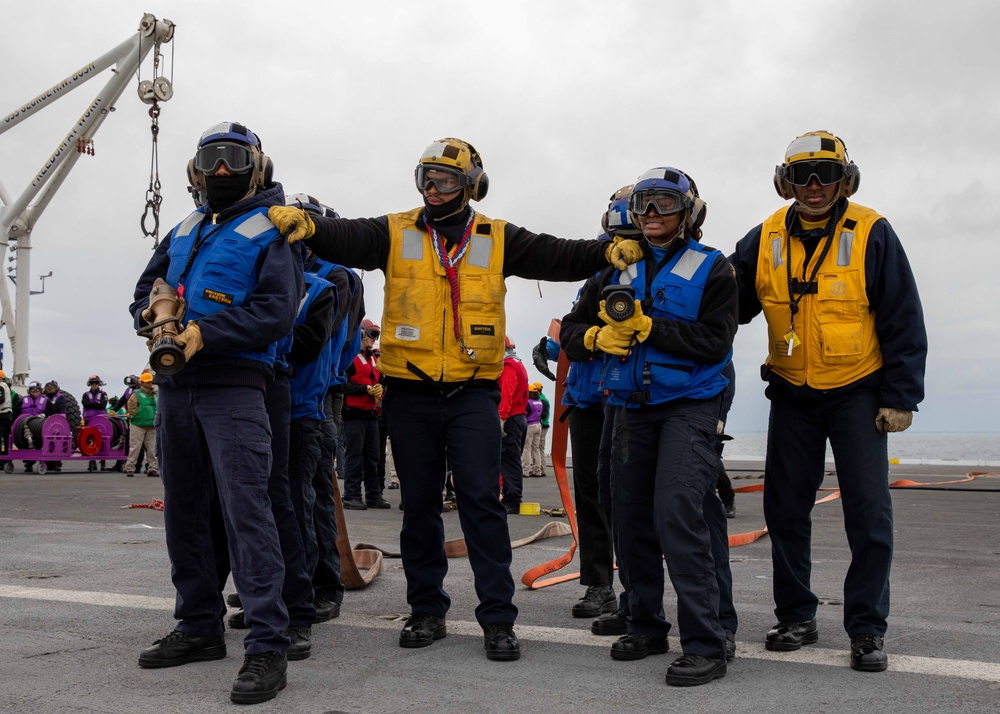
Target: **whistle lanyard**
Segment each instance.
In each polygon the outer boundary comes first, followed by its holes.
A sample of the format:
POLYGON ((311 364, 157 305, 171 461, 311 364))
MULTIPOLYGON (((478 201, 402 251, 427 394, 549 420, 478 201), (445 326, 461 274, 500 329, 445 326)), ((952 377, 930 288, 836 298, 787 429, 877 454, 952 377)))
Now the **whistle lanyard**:
POLYGON ((834 234, 842 214, 836 209, 830 218, 825 242, 807 282, 798 284, 800 291, 796 293, 793 287, 793 280, 791 262, 791 239, 790 231, 786 237, 786 271, 787 285, 790 302, 790 327, 784 338, 787 344, 787 356, 791 356, 793 349, 802 342, 795 332, 795 317, 799 310, 799 304, 804 296, 813 290, 818 272, 831 248, 834 234))
POLYGON ((438 258, 445 271, 449 286, 453 317, 454 336, 462 348, 470 358, 475 359, 475 352, 464 345, 461 335, 459 308, 460 290, 457 271, 457 265, 465 255, 471 242, 472 227, 476 213, 470 209, 470 215, 464 230, 461 240, 452 250, 450 255, 447 247, 445 238, 434 228, 430 225, 425 216, 424 223, 431 237, 431 243, 438 258))

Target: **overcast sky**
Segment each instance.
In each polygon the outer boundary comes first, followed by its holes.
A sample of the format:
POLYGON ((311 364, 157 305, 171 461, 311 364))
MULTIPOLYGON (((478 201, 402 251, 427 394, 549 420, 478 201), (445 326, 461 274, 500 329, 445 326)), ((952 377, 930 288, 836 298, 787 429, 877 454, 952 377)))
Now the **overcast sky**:
MULTIPOLYGON (((1000 431, 998 293, 1000 176, 996 135, 1000 120, 999 4, 966 0, 954 2, 701 2, 497 1, 240 2, 6 2, 0 48, 0 116, 5 116, 134 34, 144 11, 177 23, 176 38, 163 49, 175 96, 161 107, 159 143, 163 234, 194 208, 186 191, 185 167, 203 130, 220 121, 240 121, 258 133, 287 192, 308 191, 349 217, 377 216, 419 206, 412 169, 427 143, 444 136, 460 136, 478 147, 490 179, 489 196, 475 207, 485 215, 566 238, 593 239, 610 194, 649 168, 673 164, 694 176, 709 207, 703 241, 729 254, 742 236, 783 203, 772 188, 773 169, 791 138, 821 128, 842 136, 863 177, 856 200, 884 214, 902 239, 920 287, 930 341, 926 395, 912 429, 922 431, 1000 431)), ((56 380, 78 395, 96 371, 116 394, 124 375, 141 371, 148 355, 143 340, 135 337, 126 307, 153 245, 138 229, 150 177, 150 122, 134 81, 95 137, 95 156, 83 156, 34 229, 32 258, 33 290, 51 269, 43 294, 31 297, 30 379, 56 380)), ((23 191, 110 76, 106 71, 0 137, 0 180, 15 197, 23 191)), ((508 331, 530 367, 530 347, 568 310, 579 285, 530 282, 508 279, 508 331)), ((739 385, 729 431, 764 431, 768 413, 758 369, 767 352, 763 316, 740 330, 734 346, 739 385)), ((382 274, 364 277, 370 318, 381 320, 382 274)), ((11 346, 2 330, 7 371, 14 367, 11 346)), ((148 57, 141 78, 151 77, 148 57)))

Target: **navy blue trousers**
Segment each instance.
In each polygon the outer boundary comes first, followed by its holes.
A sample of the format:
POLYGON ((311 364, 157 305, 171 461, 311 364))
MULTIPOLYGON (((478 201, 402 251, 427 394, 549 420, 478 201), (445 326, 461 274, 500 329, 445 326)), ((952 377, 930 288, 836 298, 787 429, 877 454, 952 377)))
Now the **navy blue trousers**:
POLYGON ((615 473, 614 514, 619 530, 619 558, 629 581, 629 633, 666 637, 670 627, 663 612, 663 557, 677 598, 677 616, 683 653, 719 659, 725 657, 725 637, 719 619, 719 589, 709 529, 704 516, 706 495, 714 492, 716 463, 715 434, 721 399, 687 400, 634 409, 623 409, 621 415, 622 468, 615 473))
POLYGON ((285 576, 282 588, 282 598, 288 611, 290 626, 310 626, 315 618, 315 608, 313 602, 313 587, 307 571, 306 556, 299 524, 293 505, 289 476, 289 438, 291 401, 288 376, 279 372, 268 389, 265 398, 272 434, 271 446, 272 464, 268 485, 268 491, 285 567, 285 576))
POLYGON ((378 472, 379 448, 380 444, 377 418, 372 411, 372 418, 348 418, 344 420, 345 442, 347 453, 344 483, 344 500, 362 501, 362 485, 364 488, 364 501, 376 501, 382 497, 382 489, 379 482, 378 472))
MULTIPOLYGON (((729 557, 728 526, 723 505, 711 488, 706 494, 703 504, 703 515, 711 537, 711 547, 719 593, 719 620, 721 626, 736 632, 739 626, 732 589, 733 579, 729 557)), ((605 419, 602 433, 598 475, 601 502, 605 505, 611 524, 615 551, 618 552, 618 534, 612 508, 615 473, 621 470, 621 450, 612 448, 619 441, 621 408, 604 406, 605 419)), ((622 588, 619 598, 619 606, 627 615, 629 611, 628 599, 630 590, 626 569, 619 564, 618 575, 622 588)))
POLYGON ((290 431, 289 474, 291 486, 291 497, 297 519, 304 548, 305 569, 311 583, 318 559, 317 530, 315 521, 316 503, 316 495, 314 479, 321 457, 322 421, 310 418, 291 420, 290 431))
POLYGON ((866 389, 821 393, 814 390, 767 389, 771 402, 765 471, 764 512, 772 549, 775 614, 779 620, 804 621, 815 617, 818 601, 810 586, 811 512, 824 477, 826 442, 829 438, 835 461, 851 558, 844 586, 844 627, 849 635, 886 633, 890 598, 889 580, 893 549, 893 513, 888 481, 887 437, 874 427, 879 404, 877 392, 866 389))
POLYGON ((342 605, 345 589, 341 579, 341 564, 337 541, 336 505, 334 491, 334 464, 338 441, 336 421, 331 417, 342 406, 342 395, 328 392, 325 398, 324 409, 326 416, 321 426, 320 457, 313 482, 315 495, 314 526, 316 530, 317 562, 313 577, 313 585, 317 596, 342 605))
POLYGON ((525 415, 511 415, 506 421, 503 428, 500 468, 499 474, 503 479, 502 493, 505 502, 517 504, 522 501, 523 485, 522 456, 526 436, 527 424, 525 415))
POLYGON ((571 409, 568 417, 573 465, 572 470, 576 513, 579 537, 580 583, 585 586, 600 585, 610 586, 613 582, 614 558, 609 514, 600 502, 598 477, 602 434, 604 423, 604 411, 602 406, 596 405, 591 407, 571 409))
POLYGON ((271 466, 271 433, 262 390, 240 387, 181 387, 160 385, 157 412, 157 448, 164 491, 166 541, 176 593, 175 615, 178 630, 190 636, 207 636, 223 633, 222 614, 225 610, 211 531, 211 503, 217 492, 226 533, 233 579, 243 604, 249 631, 244 640, 246 654, 286 651, 289 641, 285 633, 290 620, 280 592, 286 574, 267 488, 271 466))
POLYGON ((387 421, 404 504, 400 546, 407 583, 407 601, 413 611, 444 617, 450 606, 450 598, 442 586, 448 567, 444 549, 444 526, 442 516, 444 476, 448 467, 452 470, 460 523, 469 551, 469 558, 480 603, 475 610, 478 623, 515 622, 518 609, 513 605, 514 583, 510 570, 512 554, 505 510, 499 499, 499 480, 501 431, 498 411, 500 390, 469 385, 451 397, 408 391, 402 388, 387 389, 383 406, 387 421))

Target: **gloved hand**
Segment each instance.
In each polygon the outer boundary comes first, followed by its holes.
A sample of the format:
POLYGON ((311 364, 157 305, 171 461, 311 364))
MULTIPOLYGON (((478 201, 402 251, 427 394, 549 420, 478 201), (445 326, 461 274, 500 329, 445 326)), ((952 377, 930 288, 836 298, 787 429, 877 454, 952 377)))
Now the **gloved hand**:
POLYGON ((552 381, 557 380, 548 367, 547 348, 548 337, 543 336, 538 344, 532 350, 533 364, 537 370, 552 381))
POLYGON ((912 423, 912 411, 883 407, 878 410, 875 422, 877 428, 881 433, 900 432, 905 431, 912 423))
POLYGON ((628 265, 636 263, 643 258, 643 251, 641 245, 637 241, 629 239, 617 239, 608 247, 605 254, 607 261, 617 269, 623 271, 627 269, 628 265))
POLYGON ((718 420, 717 425, 717 429, 716 434, 721 436, 724 432, 725 424, 725 422, 721 420, 718 420))
POLYGON ((585 334, 584 339, 585 346, 592 351, 601 351, 611 355, 627 356, 632 342, 631 332, 627 335, 620 334, 612 327, 591 326, 585 334))
POLYGON ((376 384, 368 387, 368 392, 376 401, 381 398, 384 390, 383 386, 380 384, 376 384))
POLYGON ((307 239, 313 236, 315 232, 315 224, 305 211, 299 208, 291 206, 272 206, 268 211, 268 217, 282 235, 287 235, 289 244, 303 239, 307 239))
POLYGON ((151 309, 148 307, 141 312, 141 319, 148 324, 152 324, 154 321, 153 315, 151 309))
POLYGON ((505 426, 506 419, 501 419, 501 430, 502 436, 506 437, 505 426))
POLYGON ((203 348, 203 343, 200 328, 196 322, 190 321, 185 328, 175 339, 177 345, 183 347, 186 362, 190 361, 197 351, 203 348))
POLYGON ((623 321, 616 321, 607 314, 605 309, 606 305, 606 301, 600 301, 600 309, 598 315, 605 323, 622 333, 627 333, 634 332, 639 343, 644 342, 648 337, 651 331, 653 324, 653 319, 642 314, 641 301, 635 300, 635 312, 631 317, 623 321))

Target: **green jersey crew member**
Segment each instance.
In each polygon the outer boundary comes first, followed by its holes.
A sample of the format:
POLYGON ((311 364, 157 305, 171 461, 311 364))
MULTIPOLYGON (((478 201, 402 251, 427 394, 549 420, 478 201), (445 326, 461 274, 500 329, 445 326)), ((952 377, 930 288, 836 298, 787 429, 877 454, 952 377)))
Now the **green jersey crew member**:
POLYGON ((446 569, 441 490, 447 463, 453 471, 460 517, 480 602, 475 614, 483 630, 487 658, 510 661, 520 657, 520 645, 512 628, 518 611, 512 602, 511 550, 505 511, 499 500, 501 426, 497 383, 504 357, 506 276, 567 281, 584 280, 612 260, 624 268, 642 255, 637 243, 628 241, 612 245, 554 238, 480 215, 467 204, 485 198, 489 184, 479 153, 464 140, 444 139, 430 144, 415 168, 416 185, 424 200, 420 208, 370 219, 311 218, 298 208, 272 208, 270 218, 291 241, 307 237, 310 248, 321 258, 364 270, 381 269, 386 276, 379 365, 386 387, 384 410, 401 483, 404 516, 400 542, 411 615, 399 637, 401 647, 424 647, 446 635, 445 617, 451 601, 443 586, 446 569))

